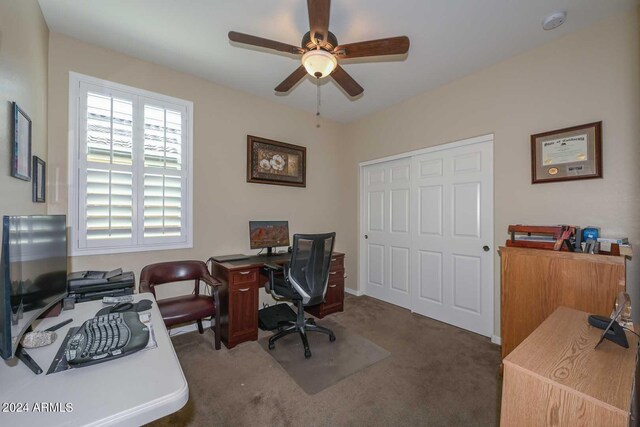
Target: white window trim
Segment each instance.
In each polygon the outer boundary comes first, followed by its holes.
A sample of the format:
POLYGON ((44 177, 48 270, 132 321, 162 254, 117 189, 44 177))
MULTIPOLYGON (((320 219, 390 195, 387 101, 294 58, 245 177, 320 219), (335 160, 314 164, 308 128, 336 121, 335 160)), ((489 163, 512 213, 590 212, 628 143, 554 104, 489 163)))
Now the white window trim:
POLYGON ((193 248, 193 102, 160 94, 105 80, 70 71, 69 76, 68 160, 68 221, 71 256, 96 255, 118 253, 139 252, 193 248), (129 246, 103 246, 99 248, 79 248, 79 241, 80 237, 78 229, 79 219, 78 163, 79 129, 78 113, 80 97, 80 86, 81 82, 109 88, 162 102, 184 106, 186 110, 187 125, 185 131, 185 143, 186 157, 188 164, 187 182, 184 200, 186 208, 185 223, 186 241, 177 243, 163 243, 141 244, 129 246))

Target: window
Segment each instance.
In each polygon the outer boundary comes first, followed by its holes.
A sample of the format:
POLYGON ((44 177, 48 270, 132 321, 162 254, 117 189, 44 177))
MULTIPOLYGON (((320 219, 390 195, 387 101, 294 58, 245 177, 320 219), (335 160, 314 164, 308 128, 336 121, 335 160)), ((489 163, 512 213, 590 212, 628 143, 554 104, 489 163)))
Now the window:
POLYGON ((70 73, 69 221, 72 255, 97 254, 192 247, 192 121, 193 107, 191 102, 169 97, 82 75, 70 73))

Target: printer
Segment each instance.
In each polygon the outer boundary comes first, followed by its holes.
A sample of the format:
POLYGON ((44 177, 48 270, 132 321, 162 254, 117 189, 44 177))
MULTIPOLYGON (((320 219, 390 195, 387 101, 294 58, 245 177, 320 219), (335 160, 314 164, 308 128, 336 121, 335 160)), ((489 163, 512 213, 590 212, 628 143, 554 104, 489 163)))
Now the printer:
POLYGON ((111 297, 129 295, 133 294, 135 285, 135 277, 133 272, 123 272, 121 268, 109 271, 84 271, 74 272, 68 275, 67 279, 68 291, 68 297, 73 298, 76 303, 93 300, 101 299, 106 296, 111 297))

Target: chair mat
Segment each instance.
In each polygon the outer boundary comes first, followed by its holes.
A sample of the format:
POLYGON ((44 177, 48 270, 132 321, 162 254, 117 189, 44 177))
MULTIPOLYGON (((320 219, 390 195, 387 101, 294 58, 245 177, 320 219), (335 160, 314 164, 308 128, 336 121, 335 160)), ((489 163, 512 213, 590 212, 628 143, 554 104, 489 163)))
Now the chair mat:
POLYGON ((313 395, 337 383, 343 379, 364 369, 390 356, 389 352, 380 346, 332 321, 324 319, 316 322, 321 326, 331 329, 336 337, 336 341, 330 342, 327 335, 313 331, 307 335, 312 356, 306 360, 304 356, 304 348, 299 334, 291 334, 277 341, 273 350, 268 350, 268 340, 271 335, 263 337, 258 340, 259 345, 274 358, 307 394, 313 395))

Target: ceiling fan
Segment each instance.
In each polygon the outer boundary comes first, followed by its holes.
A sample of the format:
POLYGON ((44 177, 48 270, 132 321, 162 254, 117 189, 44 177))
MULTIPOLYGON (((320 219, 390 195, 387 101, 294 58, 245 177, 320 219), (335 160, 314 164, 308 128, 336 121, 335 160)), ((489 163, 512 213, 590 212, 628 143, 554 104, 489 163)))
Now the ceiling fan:
POLYGON ((298 68, 274 89, 278 92, 289 92, 307 73, 318 79, 324 78, 330 75, 350 96, 354 97, 362 93, 364 89, 338 64, 339 60, 387 55, 405 54, 409 48, 410 42, 408 37, 403 36, 339 45, 336 36, 328 30, 330 11, 330 0, 307 0, 310 29, 302 38, 301 47, 294 46, 289 44, 233 31, 228 32, 228 36, 231 41, 266 48, 297 55, 302 55, 301 59, 302 65, 298 68))

